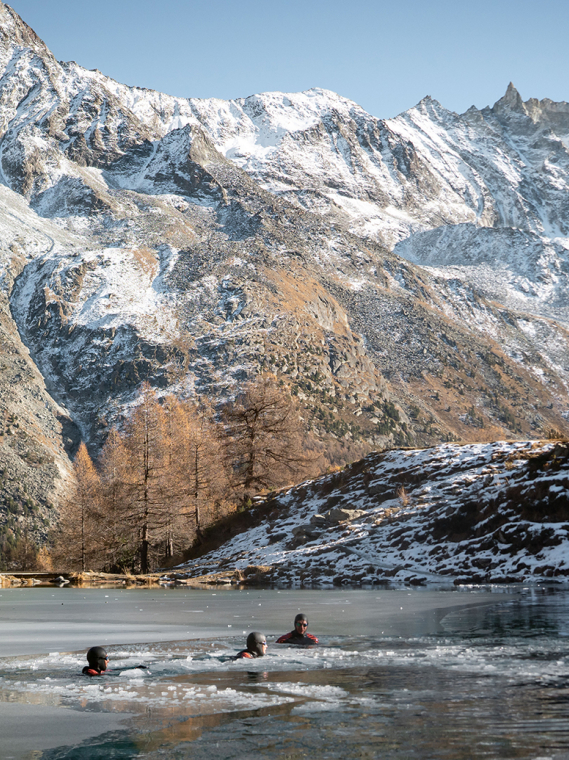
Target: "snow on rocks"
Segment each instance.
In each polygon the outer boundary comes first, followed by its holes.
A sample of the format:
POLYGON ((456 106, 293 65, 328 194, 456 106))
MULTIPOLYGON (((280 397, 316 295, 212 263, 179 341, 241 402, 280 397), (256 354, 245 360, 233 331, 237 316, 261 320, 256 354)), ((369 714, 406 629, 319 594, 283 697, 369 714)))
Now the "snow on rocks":
POLYGON ((531 232, 509 228, 481 228, 473 224, 460 224, 444 227, 411 236, 395 246, 394 252, 409 261, 431 267, 430 271, 447 279, 456 278, 469 282, 487 297, 521 311, 569 322, 569 309, 566 296, 568 286, 569 238, 548 239, 531 232))
POLYGON ((562 441, 520 441, 462 445, 446 444, 423 450, 396 450, 372 454, 341 471, 269 496, 257 510, 259 524, 230 540, 219 549, 177 568, 193 578, 232 568, 234 581, 323 586, 402 582, 414 584, 430 583, 515 582, 549 579, 569 579, 569 445, 562 441))

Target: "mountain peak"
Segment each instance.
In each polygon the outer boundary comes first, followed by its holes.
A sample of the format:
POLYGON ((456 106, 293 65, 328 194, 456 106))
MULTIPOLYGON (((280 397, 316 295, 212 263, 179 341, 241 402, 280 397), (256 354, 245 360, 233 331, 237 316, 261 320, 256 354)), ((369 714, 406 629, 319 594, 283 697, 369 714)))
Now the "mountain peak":
POLYGON ((0 2, 0 71, 10 59, 14 47, 28 48, 45 61, 55 62, 54 57, 41 38, 21 18, 10 6, 0 2))
POLYGON ((405 111, 400 115, 402 116, 406 113, 416 110, 427 112, 438 117, 448 112, 448 110, 437 100, 430 95, 427 95, 420 100, 416 105, 407 111, 405 111))
POLYGON ((43 42, 36 34, 20 17, 10 6, 0 2, 0 36, 4 41, 11 40, 18 43, 32 46, 38 43, 45 47, 43 42))
POLYGON ((492 109, 495 112, 512 111, 525 114, 527 113, 524 103, 519 93, 513 83, 511 81, 507 88, 505 95, 495 103, 492 109))

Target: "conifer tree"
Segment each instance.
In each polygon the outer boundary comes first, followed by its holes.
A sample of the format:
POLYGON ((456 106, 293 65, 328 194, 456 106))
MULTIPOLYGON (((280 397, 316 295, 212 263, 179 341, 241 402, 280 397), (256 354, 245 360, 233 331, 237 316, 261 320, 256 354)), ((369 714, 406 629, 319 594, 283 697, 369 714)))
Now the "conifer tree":
POLYGON ((215 521, 221 511, 227 508, 228 480, 219 434, 219 426, 213 422, 213 412, 207 404, 198 405, 190 401, 181 402, 170 396, 165 402, 171 433, 172 447, 174 452, 172 470, 177 489, 182 502, 181 513, 186 519, 185 530, 191 530, 192 538, 201 539, 205 527, 215 521), (192 519, 193 524, 190 529, 187 518, 192 519))
POLYGON ((81 443, 74 460, 73 467, 75 478, 71 495, 61 509, 60 522, 53 540, 54 546, 53 555, 56 562, 64 562, 66 566, 84 571, 88 568, 97 566, 101 559, 103 548, 99 540, 102 530, 101 522, 102 516, 102 491, 99 477, 84 443, 81 443))
POLYGON ((226 511, 229 482, 225 459, 222 453, 221 430, 213 421, 213 413, 210 407, 206 405, 199 410, 194 409, 190 427, 190 436, 188 444, 190 481, 194 507, 197 537, 201 538, 203 528, 214 522, 221 512, 226 511))
POLYGON ((252 493, 281 486, 307 472, 313 460, 306 454, 303 442, 304 427, 297 405, 287 390, 279 386, 276 377, 271 374, 264 374, 247 384, 232 404, 228 403, 222 411, 226 438, 226 451, 231 470, 233 487, 245 498, 252 493))
MULTIPOLYGON (((112 429, 103 447, 96 470, 83 443, 74 463, 76 485, 73 495, 61 515, 61 540, 55 541, 54 559, 80 569, 136 571, 147 574, 158 562, 167 561, 202 538, 204 529, 233 508, 228 497, 230 492, 224 445, 219 436, 224 427, 215 423, 212 409, 207 405, 167 397, 160 402, 149 385, 145 383, 133 412, 120 431, 112 429)), ((265 423, 263 431, 265 441, 268 428, 265 423)))
POLYGON ((135 569, 135 560, 138 550, 138 531, 134 514, 129 499, 131 488, 130 459, 129 453, 119 432, 114 428, 109 434, 103 447, 99 461, 100 475, 102 488, 105 528, 100 537, 106 549, 106 565, 108 569, 122 571, 135 569))
POLYGON ((168 513, 166 491, 168 475, 167 471, 165 415, 149 385, 144 384, 141 395, 141 401, 134 411, 125 428, 124 443, 128 453, 129 466, 125 488, 125 505, 129 520, 138 531, 140 572, 144 574, 149 572, 151 565, 151 547, 153 542, 158 543, 163 537, 164 528, 168 523, 168 513))

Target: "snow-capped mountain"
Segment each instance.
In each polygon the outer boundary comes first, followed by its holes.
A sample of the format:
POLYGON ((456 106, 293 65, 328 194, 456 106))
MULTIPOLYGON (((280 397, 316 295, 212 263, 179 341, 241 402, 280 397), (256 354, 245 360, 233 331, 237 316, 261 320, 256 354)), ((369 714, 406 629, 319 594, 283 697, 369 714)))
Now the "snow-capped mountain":
POLYGON ((315 432, 323 439, 340 438, 352 451, 400 443, 431 443, 450 438, 477 440, 569 430, 569 333, 566 326, 569 104, 522 100, 512 86, 493 108, 456 115, 429 98, 395 119, 379 121, 351 101, 323 89, 294 94, 267 93, 233 101, 184 99, 119 84, 100 73, 59 61, 8 5, 0 4, 0 283, 18 333, 53 396, 96 450, 111 424, 132 402, 142 381, 183 394, 198 392, 217 398, 233 394, 243 379, 265 368, 277 373, 297 392, 315 432))
POLYGON ((567 186, 569 126, 569 104, 530 100, 525 105, 511 83, 506 94, 492 109, 471 109, 460 117, 429 97, 398 117, 385 121, 375 119, 354 103, 331 92, 315 90, 297 94, 269 93, 223 104, 213 101, 199 101, 191 104, 219 150, 260 182, 265 188, 294 200, 305 207, 339 215, 343 211, 356 233, 379 238, 390 246, 414 232, 445 225, 469 222, 482 226, 514 227, 554 237, 569 235, 567 219, 567 186))
POLYGON ((375 119, 354 103, 320 89, 293 95, 270 93, 225 104, 200 101, 193 106, 218 149, 250 174, 266 189, 308 209, 345 222, 353 233, 382 242, 412 262, 437 266, 441 264, 468 267, 483 263, 481 275, 467 268, 454 272, 483 292, 513 308, 567 320, 566 303, 569 239, 569 104, 531 99, 524 103, 511 83, 504 97, 490 109, 470 109, 460 117, 428 97, 402 115, 386 121, 375 119), (420 234, 434 228, 440 232, 431 236, 420 234))

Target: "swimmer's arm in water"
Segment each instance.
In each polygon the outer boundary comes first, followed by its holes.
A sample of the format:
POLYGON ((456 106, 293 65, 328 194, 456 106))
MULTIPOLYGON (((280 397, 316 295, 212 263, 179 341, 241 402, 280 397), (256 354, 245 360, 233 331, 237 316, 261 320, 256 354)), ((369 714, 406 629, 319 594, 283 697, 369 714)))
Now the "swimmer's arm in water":
POLYGON ((136 666, 131 666, 123 668, 121 668, 121 671, 129 670, 142 669, 148 669, 148 666, 144 665, 140 665, 136 666))
POLYGON ((144 665, 140 665, 138 666, 133 666, 122 668, 119 670, 115 669, 114 673, 111 669, 109 669, 102 671, 98 671, 85 665, 81 673, 90 677, 97 676, 107 675, 114 676, 119 676, 123 672, 128 670, 144 669, 148 669, 148 666, 144 665))
POLYGON ((116 676, 120 676, 123 672, 127 671, 140 670, 149 670, 149 667, 145 665, 141 665, 137 666, 132 666, 121 668, 116 668, 114 672, 109 675, 116 676))

